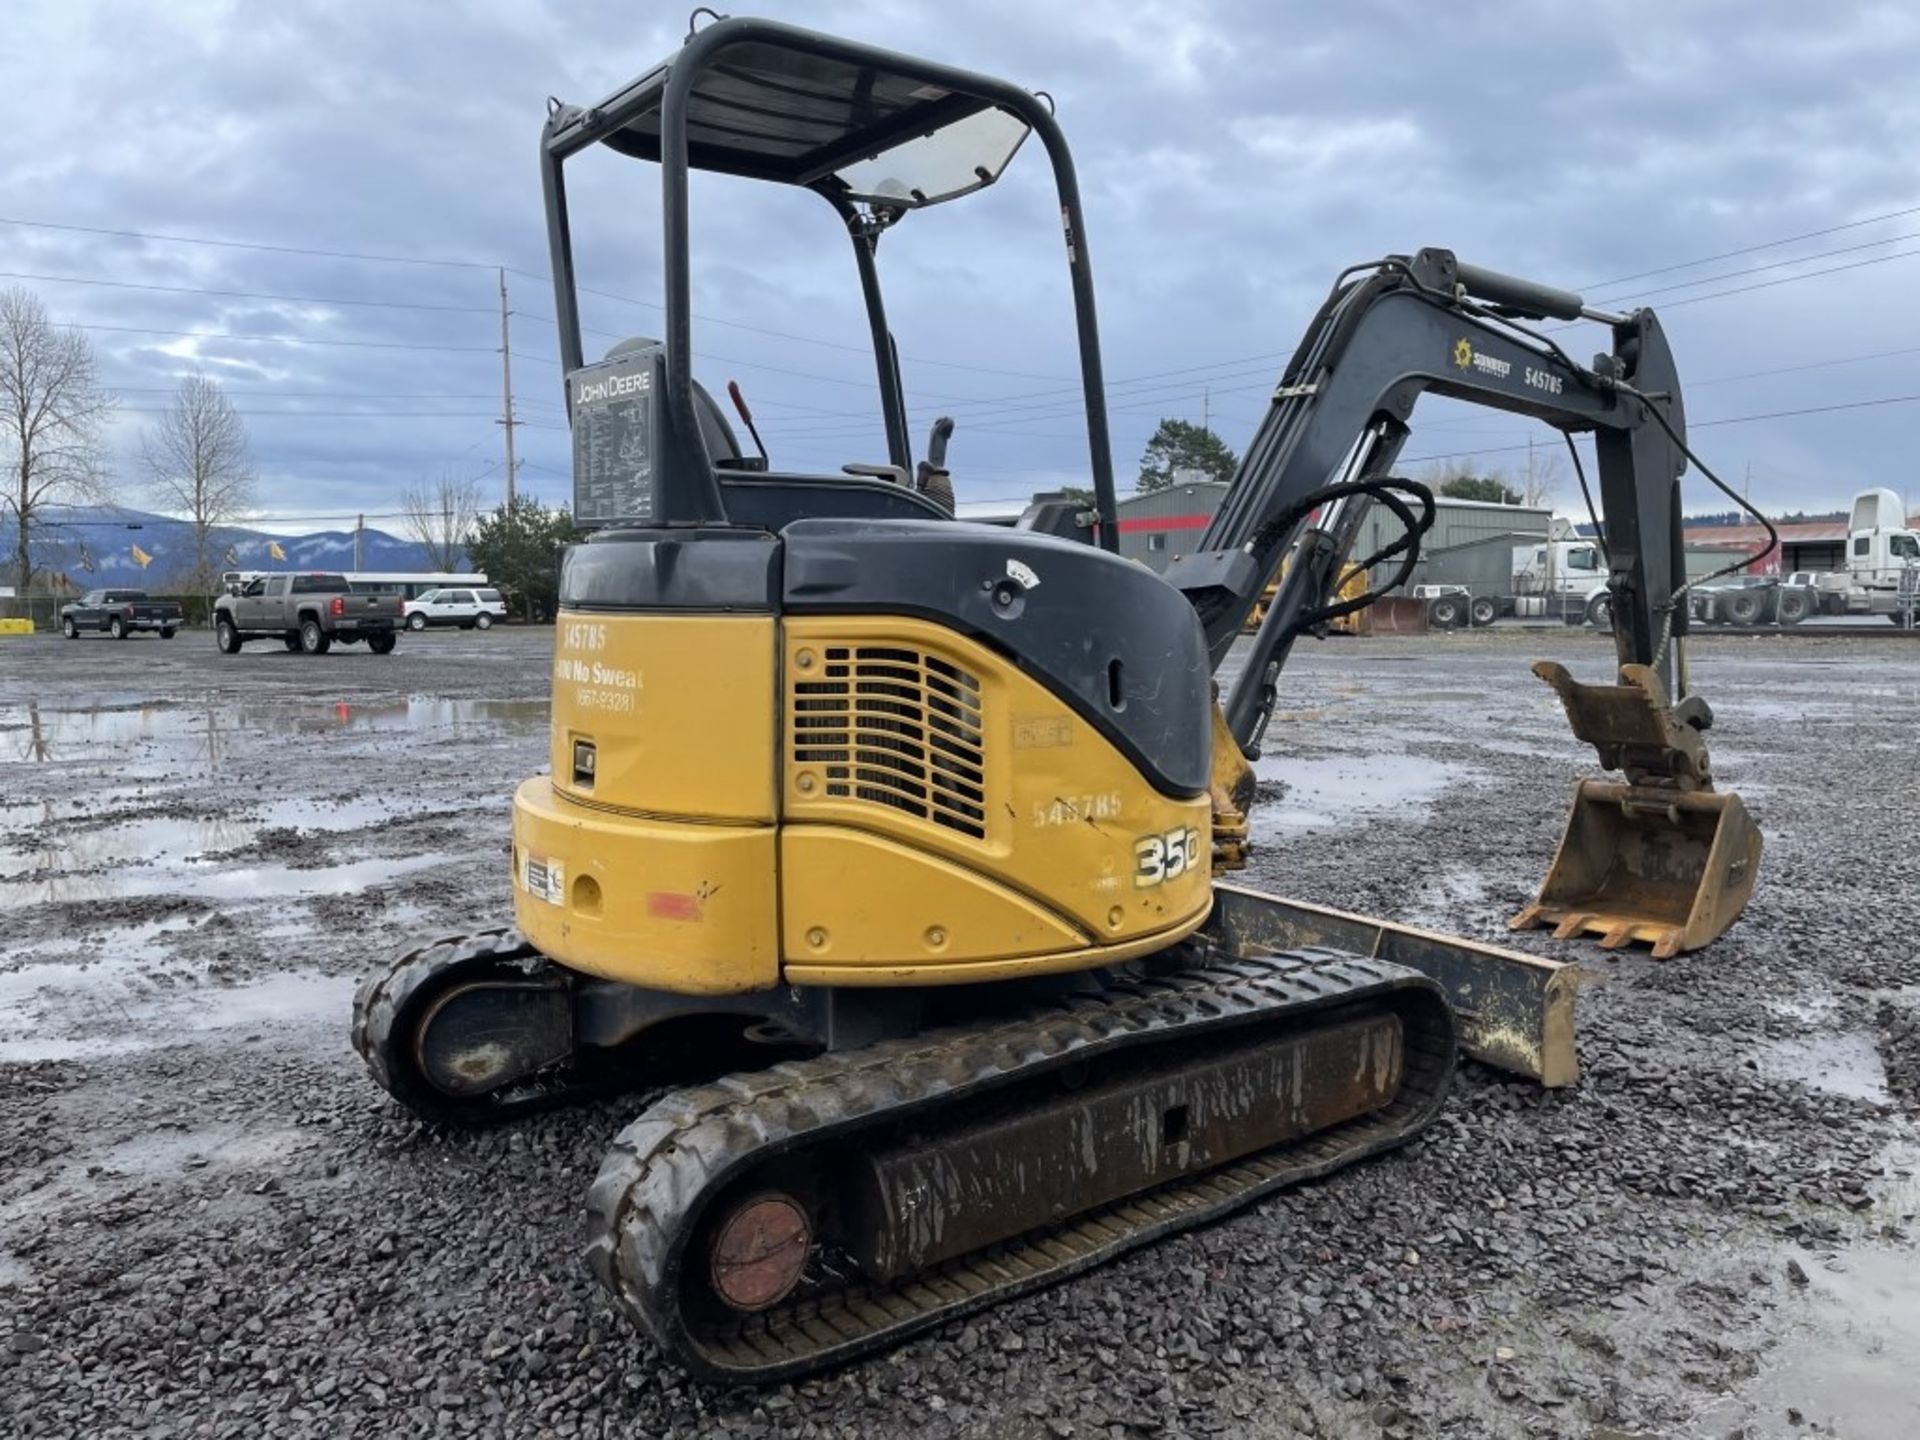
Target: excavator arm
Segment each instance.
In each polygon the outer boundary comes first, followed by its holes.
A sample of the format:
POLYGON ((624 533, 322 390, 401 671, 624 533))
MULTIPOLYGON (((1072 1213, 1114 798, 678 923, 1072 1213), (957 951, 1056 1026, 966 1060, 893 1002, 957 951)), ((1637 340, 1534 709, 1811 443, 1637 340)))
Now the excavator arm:
MULTIPOLYGON (((1619 661, 1661 669, 1670 689, 1677 687, 1661 641, 1685 634, 1685 607, 1672 607, 1673 592, 1684 580, 1677 481, 1686 467, 1683 410, 1674 360, 1652 310, 1616 317, 1592 311, 1577 296, 1461 264, 1447 251, 1429 249, 1383 262, 1372 274, 1343 283, 1323 306, 1276 387, 1271 407, 1198 548, 1172 561, 1165 574, 1196 605, 1217 667, 1276 568, 1306 532, 1326 536, 1358 528, 1352 512, 1365 509, 1365 497, 1352 497, 1316 524, 1304 512, 1342 470, 1364 477, 1386 474, 1408 435, 1416 402, 1427 392, 1541 420, 1568 433, 1595 432, 1619 661), (1525 335, 1510 323, 1517 318, 1597 318, 1611 326, 1613 345, 1592 367, 1579 365, 1546 337, 1525 335)), ((1329 593, 1312 564, 1295 564, 1275 597, 1282 621, 1266 631, 1233 689, 1255 688, 1297 634, 1284 612, 1310 610, 1329 593)), ((1235 724, 1243 745, 1257 739, 1235 724)))
POLYGON ((1566 838, 1539 899, 1515 924, 1554 923, 1564 935, 1593 930, 1610 946, 1641 938, 1663 955, 1708 942, 1738 915, 1751 888, 1760 839, 1736 796, 1714 793, 1703 738, 1712 716, 1703 701, 1686 693, 1684 574, 1679 482, 1688 460, 1683 406, 1674 358, 1652 310, 1606 315, 1567 292, 1462 264, 1448 251, 1429 249, 1343 274, 1281 377, 1270 408, 1198 549, 1171 562, 1165 574, 1196 606, 1217 671, 1273 574, 1287 562, 1276 593, 1221 703, 1215 757, 1216 859, 1229 867, 1244 857, 1255 760, 1293 640, 1342 608, 1331 597, 1353 569, 1384 557, 1355 558, 1354 544, 1369 506, 1384 502, 1408 520, 1408 494, 1427 506, 1401 547, 1409 567, 1432 509, 1424 487, 1389 477, 1421 395, 1429 392, 1543 421, 1567 433, 1595 436, 1619 684, 1584 685, 1548 662, 1535 668, 1562 698, 1577 737, 1594 744, 1603 765, 1625 771, 1625 786, 1583 781, 1566 838), (1593 320, 1610 327, 1611 347, 1584 366, 1527 320, 1593 320))

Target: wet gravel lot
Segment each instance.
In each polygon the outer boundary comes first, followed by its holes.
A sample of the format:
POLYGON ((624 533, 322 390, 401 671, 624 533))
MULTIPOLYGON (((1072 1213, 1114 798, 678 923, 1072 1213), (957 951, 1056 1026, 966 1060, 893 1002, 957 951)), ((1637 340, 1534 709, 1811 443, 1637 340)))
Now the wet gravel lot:
POLYGON ((1285 789, 1257 818, 1254 885, 1585 961, 1579 1088, 1550 1094, 1468 1065, 1437 1127, 1404 1151, 827 1377, 752 1393, 690 1385, 621 1322, 579 1265, 580 1203, 603 1149, 640 1097, 476 1134, 425 1131, 374 1090, 346 1043, 353 980, 397 943, 507 917, 507 799, 516 780, 544 766, 548 633, 412 635, 386 660, 356 649, 313 660, 259 647, 225 660, 202 635, 125 642, 0 639, 0 1435, 167 1435, 1078 1436, 1908 1436, 1920 1433, 1920 1262, 1911 1246, 1920 1101, 1918 645, 1832 638, 1710 638, 1695 645, 1695 679, 1719 712, 1713 753, 1768 835, 1759 890, 1744 922, 1709 952, 1665 963, 1503 930, 1548 862, 1583 755, 1527 661, 1549 655, 1598 680, 1611 652, 1593 636, 1494 633, 1303 646, 1261 772, 1285 789))

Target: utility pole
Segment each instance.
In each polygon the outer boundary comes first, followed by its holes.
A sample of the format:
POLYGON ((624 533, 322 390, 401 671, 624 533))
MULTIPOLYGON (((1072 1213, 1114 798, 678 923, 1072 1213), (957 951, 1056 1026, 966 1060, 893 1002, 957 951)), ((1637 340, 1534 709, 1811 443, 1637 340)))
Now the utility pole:
POLYGON ((1203 429, 1210 431, 1210 384, 1203 387, 1203 429))
POLYGON ((364 546, 365 520, 364 513, 359 513, 354 534, 353 555, 353 568, 356 573, 365 572, 364 557, 364 546))
POLYGON ((503 418, 497 422, 503 426, 505 439, 505 492, 507 504, 511 506, 515 500, 516 477, 516 463, 514 451, 514 431, 517 423, 514 417, 512 391, 508 293, 503 268, 498 270, 501 334, 501 350, 503 373, 503 418))

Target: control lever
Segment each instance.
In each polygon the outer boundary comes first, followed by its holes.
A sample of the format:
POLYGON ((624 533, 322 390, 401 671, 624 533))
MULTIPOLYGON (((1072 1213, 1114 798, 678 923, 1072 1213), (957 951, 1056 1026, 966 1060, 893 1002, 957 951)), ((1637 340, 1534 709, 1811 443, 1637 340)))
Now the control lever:
POLYGON ((842 472, 857 477, 881 480, 904 487, 908 485, 908 477, 904 468, 892 465, 873 464, 860 462, 848 462, 841 466, 842 472))
POLYGON ((738 382, 730 379, 727 385, 728 392, 733 403, 754 441, 763 465, 770 467, 767 451, 760 435, 738 382))
POLYGON ((945 453, 956 423, 951 417, 943 416, 935 420, 931 430, 926 457, 918 463, 915 488, 937 504, 949 515, 954 514, 955 500, 950 474, 945 465, 945 453))

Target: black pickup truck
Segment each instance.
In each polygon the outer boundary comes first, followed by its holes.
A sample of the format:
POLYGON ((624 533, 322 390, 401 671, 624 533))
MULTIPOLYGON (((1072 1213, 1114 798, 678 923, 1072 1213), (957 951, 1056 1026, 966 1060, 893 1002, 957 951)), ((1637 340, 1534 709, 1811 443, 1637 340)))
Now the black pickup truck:
POLYGON ((87 592, 76 601, 63 606, 60 612, 61 629, 67 639, 76 639, 85 632, 104 632, 116 639, 124 639, 136 631, 157 631, 163 639, 171 639, 184 621, 184 612, 177 602, 151 600, 146 591, 135 589, 98 589, 87 592))
POLYGON ((248 639, 271 638, 283 641, 286 649, 314 655, 325 654, 334 643, 351 644, 364 640, 373 653, 383 655, 393 652, 403 619, 403 600, 397 595, 354 593, 344 575, 333 573, 283 574, 262 575, 216 600, 214 615, 216 644, 223 654, 236 654, 248 639))

